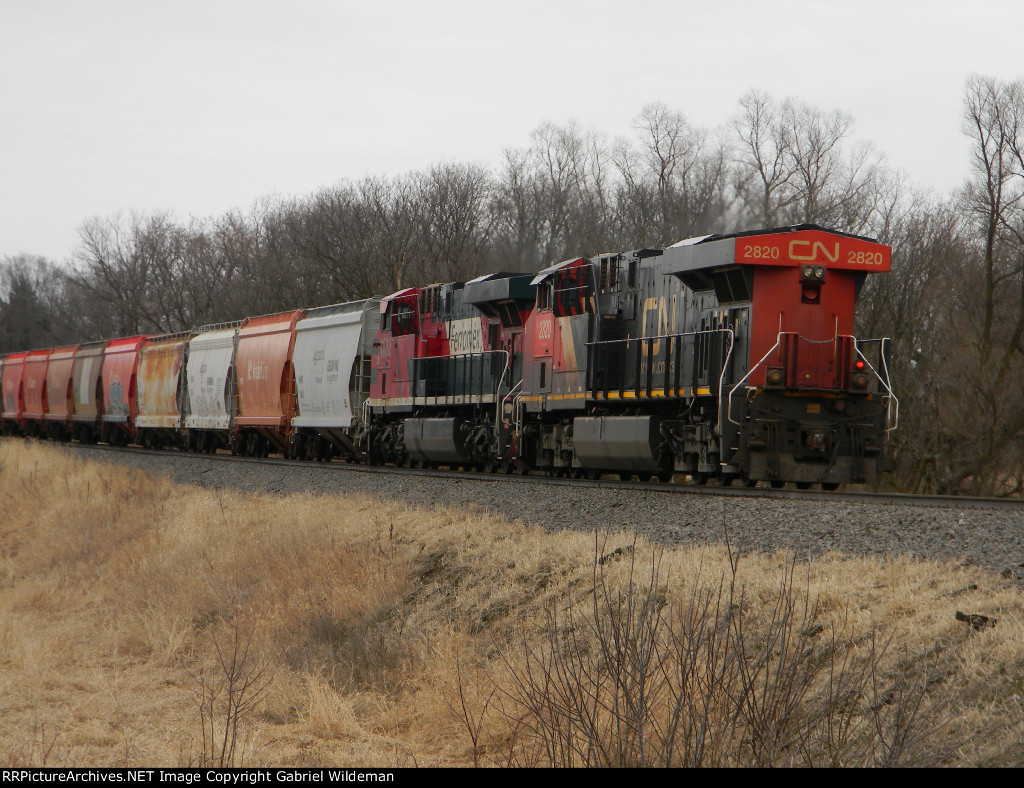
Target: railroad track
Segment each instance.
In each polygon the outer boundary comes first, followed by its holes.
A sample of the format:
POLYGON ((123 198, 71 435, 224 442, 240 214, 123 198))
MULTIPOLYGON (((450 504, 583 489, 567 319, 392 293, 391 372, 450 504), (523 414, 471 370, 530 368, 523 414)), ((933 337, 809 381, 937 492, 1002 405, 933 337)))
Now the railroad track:
POLYGON ((438 469, 418 469, 337 462, 315 462, 277 458, 256 458, 236 456, 225 452, 192 455, 188 453, 132 447, 116 447, 98 444, 74 444, 62 444, 66 448, 84 453, 120 453, 180 458, 194 456, 205 460, 293 468, 303 467, 320 469, 326 472, 403 475, 416 477, 505 484, 540 484, 557 487, 635 490, 647 493, 656 492, 674 495, 692 495, 798 501, 839 502, 858 504, 934 507, 950 509, 992 509, 1024 512, 1024 499, 894 493, 853 490, 830 491, 763 487, 729 487, 683 483, 640 482, 606 478, 596 480, 559 478, 539 474, 521 475, 487 474, 479 472, 438 469))

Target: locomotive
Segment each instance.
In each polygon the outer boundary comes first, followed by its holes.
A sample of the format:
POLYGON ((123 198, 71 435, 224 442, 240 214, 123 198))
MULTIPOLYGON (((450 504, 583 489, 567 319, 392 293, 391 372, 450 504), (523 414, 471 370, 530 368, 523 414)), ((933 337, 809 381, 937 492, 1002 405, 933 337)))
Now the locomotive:
POLYGON ((832 489, 843 483, 874 483, 883 469, 885 440, 899 417, 889 377, 889 341, 855 337, 853 308, 868 274, 889 271, 891 249, 868 238, 805 225, 689 239, 663 249, 642 249, 565 260, 532 275, 495 272, 472 280, 406 288, 385 297, 260 317, 178 335, 131 338, 49 351, 11 354, 2 360, 5 432, 213 451, 218 448, 256 457, 277 451, 288 457, 421 466, 435 465, 563 476, 715 480, 832 489))

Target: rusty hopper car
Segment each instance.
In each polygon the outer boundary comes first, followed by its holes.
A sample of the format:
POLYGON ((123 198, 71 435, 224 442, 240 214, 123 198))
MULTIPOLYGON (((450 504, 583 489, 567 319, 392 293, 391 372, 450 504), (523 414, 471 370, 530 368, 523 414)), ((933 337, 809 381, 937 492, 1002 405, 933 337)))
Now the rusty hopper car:
POLYGON ((286 453, 289 446, 293 419, 295 415, 295 380, 292 359, 296 323, 305 313, 305 309, 278 314, 246 319, 239 328, 236 362, 238 393, 238 413, 235 419, 235 432, 232 447, 236 453, 248 456, 265 456, 272 451, 286 453))
POLYGON ((181 443, 182 411, 184 396, 184 356, 188 335, 179 334, 174 336, 150 338, 141 348, 138 361, 137 389, 138 411, 135 421, 138 442, 149 448, 161 448, 167 446, 176 446, 181 443))

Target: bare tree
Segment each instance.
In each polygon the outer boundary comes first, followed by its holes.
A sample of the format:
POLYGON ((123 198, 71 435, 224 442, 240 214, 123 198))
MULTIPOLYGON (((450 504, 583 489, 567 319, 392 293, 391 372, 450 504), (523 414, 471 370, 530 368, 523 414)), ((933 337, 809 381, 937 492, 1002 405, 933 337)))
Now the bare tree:
POLYGON ((609 180, 609 154, 603 137, 596 131, 584 132, 572 121, 564 127, 545 122, 532 133, 532 146, 524 150, 507 150, 495 198, 495 248, 500 265, 514 270, 535 270, 549 263, 574 255, 594 254, 613 246, 613 209, 609 180))
POLYGON ((791 98, 779 103, 763 92, 751 91, 740 100, 740 112, 732 121, 738 142, 735 179, 736 188, 747 220, 769 226, 804 223, 816 223, 855 232, 867 232, 874 220, 874 194, 883 175, 881 158, 869 145, 863 144, 848 152, 842 147, 852 127, 852 117, 837 110, 826 112, 791 98))
POLYGON ((10 352, 69 343, 76 339, 77 328, 67 303, 68 296, 63 271, 42 256, 18 255, 0 260, 0 354, 10 352))
POLYGON ((622 140, 617 148, 615 162, 621 178, 618 200, 618 233, 628 245, 664 245, 710 230, 722 231, 729 200, 727 193, 727 158, 725 144, 702 129, 693 127, 682 113, 673 111, 662 103, 646 105, 633 123, 640 139, 637 145, 622 140))
POLYGON ((484 272, 489 261, 491 222, 489 208, 492 186, 489 174, 477 165, 441 164, 414 176, 419 229, 420 263, 427 280, 464 280, 484 272))
POLYGON ((737 191, 745 201, 749 217, 767 227, 777 226, 784 221, 782 216, 797 199, 794 182, 796 175, 792 162, 792 126, 784 119, 785 112, 770 96, 760 91, 752 91, 740 99, 740 114, 732 121, 739 143, 737 182, 737 191))

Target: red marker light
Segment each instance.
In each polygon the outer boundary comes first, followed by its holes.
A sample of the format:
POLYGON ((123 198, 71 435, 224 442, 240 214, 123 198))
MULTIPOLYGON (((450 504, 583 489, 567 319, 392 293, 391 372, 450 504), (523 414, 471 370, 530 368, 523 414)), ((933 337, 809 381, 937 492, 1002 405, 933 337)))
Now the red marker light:
POLYGON ((853 367, 857 370, 863 370, 866 366, 866 362, 862 359, 857 359, 853 367))

